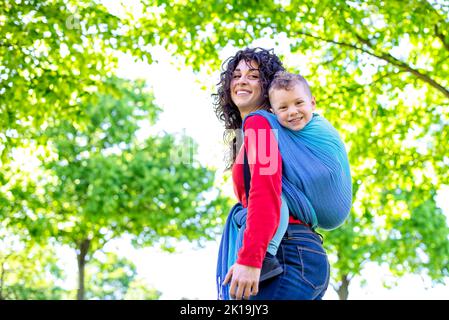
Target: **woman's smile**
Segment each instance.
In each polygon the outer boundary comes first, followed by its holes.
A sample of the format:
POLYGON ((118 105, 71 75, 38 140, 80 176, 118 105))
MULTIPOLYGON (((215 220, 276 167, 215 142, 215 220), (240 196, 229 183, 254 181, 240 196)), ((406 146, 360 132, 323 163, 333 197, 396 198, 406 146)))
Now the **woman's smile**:
POLYGON ((251 94, 251 92, 247 90, 236 90, 236 95, 238 96, 242 96, 251 94))

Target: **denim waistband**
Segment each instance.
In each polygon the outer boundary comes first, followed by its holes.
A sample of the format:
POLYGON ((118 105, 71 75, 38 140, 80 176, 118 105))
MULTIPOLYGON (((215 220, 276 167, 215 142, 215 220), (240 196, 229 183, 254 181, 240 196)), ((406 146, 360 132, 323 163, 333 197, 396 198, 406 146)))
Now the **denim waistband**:
POLYGON ((323 243, 323 239, 322 235, 313 230, 308 226, 303 224, 289 224, 286 232, 284 236, 284 238, 289 238, 297 236, 301 234, 304 235, 310 235, 314 237, 314 238, 322 243, 323 243))

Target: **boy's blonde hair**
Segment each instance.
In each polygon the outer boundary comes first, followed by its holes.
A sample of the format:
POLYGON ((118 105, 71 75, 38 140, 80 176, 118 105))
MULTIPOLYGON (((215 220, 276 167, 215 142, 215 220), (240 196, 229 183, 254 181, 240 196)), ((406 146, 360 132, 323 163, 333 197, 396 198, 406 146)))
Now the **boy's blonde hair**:
POLYGON ((278 71, 275 75, 269 87, 269 93, 273 90, 290 90, 297 84, 302 84, 307 94, 312 98, 312 94, 308 83, 305 78, 298 74, 295 74, 284 71, 278 71))

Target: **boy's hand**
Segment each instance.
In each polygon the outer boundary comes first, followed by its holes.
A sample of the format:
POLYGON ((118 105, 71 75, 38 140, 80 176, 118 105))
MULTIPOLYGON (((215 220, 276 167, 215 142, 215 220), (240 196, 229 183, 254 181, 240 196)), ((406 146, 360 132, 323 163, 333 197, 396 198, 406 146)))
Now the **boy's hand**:
POLYGON ((230 281, 230 295, 232 299, 241 300, 243 295, 243 298, 248 300, 251 295, 257 295, 258 291, 258 287, 261 269, 253 267, 242 265, 235 263, 229 270, 222 284, 225 285, 230 281))

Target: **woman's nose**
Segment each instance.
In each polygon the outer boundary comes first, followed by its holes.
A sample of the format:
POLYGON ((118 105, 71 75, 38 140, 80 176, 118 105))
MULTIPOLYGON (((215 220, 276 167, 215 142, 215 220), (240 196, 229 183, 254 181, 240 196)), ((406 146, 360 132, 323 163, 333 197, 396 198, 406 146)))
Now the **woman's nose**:
POLYGON ((244 84, 248 83, 247 78, 247 77, 243 75, 241 76, 237 79, 237 83, 240 84, 244 84))

